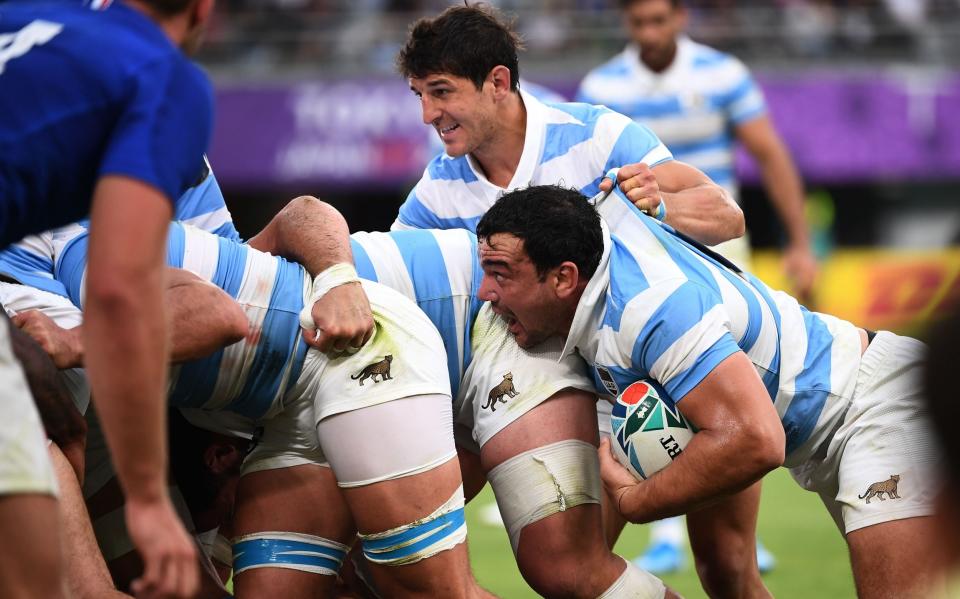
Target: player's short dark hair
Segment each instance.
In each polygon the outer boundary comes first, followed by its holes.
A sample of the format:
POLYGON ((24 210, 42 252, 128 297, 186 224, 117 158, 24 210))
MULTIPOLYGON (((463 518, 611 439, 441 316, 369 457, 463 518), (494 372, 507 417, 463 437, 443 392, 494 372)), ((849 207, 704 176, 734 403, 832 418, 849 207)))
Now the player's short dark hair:
MULTIPOLYGON (((633 5, 639 2, 646 1, 644 0, 618 0, 618 4, 620 9, 624 10, 629 8, 633 5)), ((669 0, 671 5, 675 9, 680 8, 683 4, 683 0, 669 0)))
POLYGON ((196 0, 141 0, 146 4, 163 16, 172 16, 180 13, 186 10, 196 0))
POLYGON ((603 251, 603 236, 599 216, 595 209, 579 191, 554 185, 540 185, 512 191, 502 196, 480 220, 477 227, 477 237, 484 239, 498 233, 509 233, 523 240, 525 250, 541 277, 548 271, 566 261, 576 264, 581 275, 589 279, 597 270, 603 251))
POLYGON ((468 6, 452 6, 433 18, 421 18, 412 25, 405 44, 397 56, 396 63, 398 71, 406 78, 423 78, 431 74, 446 73, 471 80, 479 90, 487 76, 494 67, 502 65, 509 69, 511 76, 511 89, 517 91, 519 74, 518 53, 523 47, 519 37, 496 9, 482 4, 468 6))

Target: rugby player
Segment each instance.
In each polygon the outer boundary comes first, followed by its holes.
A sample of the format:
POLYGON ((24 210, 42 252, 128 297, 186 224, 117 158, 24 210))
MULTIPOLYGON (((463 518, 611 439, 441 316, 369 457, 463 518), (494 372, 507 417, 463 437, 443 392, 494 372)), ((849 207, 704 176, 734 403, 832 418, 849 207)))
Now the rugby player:
MULTIPOLYGON (((300 314, 311 289, 302 266, 260 252, 255 247, 276 252, 274 232, 264 230, 244 246, 179 223, 171 226, 168 256, 172 265, 185 267, 230 292, 246 310, 252 327, 247 339, 199 361, 183 363, 175 373, 170 405, 239 413, 263 426, 255 448, 246 461, 239 489, 235 526, 235 588, 239 596, 260 596, 271 591, 294 597, 330 589, 344 552, 359 528, 376 586, 386 595, 480 596, 481 592, 470 576, 464 541, 463 495, 452 432, 451 400, 446 369, 435 368, 445 360, 442 342, 428 319, 403 297, 377 284, 364 284, 372 295, 377 328, 373 340, 356 353, 333 358, 306 348, 299 338, 300 314), (429 530, 428 541, 411 546, 403 540, 429 530)), ((71 297, 82 304, 85 231, 60 247, 55 270, 71 297)), ((323 270, 313 286, 315 292, 356 280, 333 269, 323 270)), ((303 212, 297 220, 300 229, 313 230, 330 217, 324 215, 313 221, 303 212)), ((304 197, 284 210, 315 207, 319 202, 304 197)), ((306 264, 318 262, 315 256, 300 256, 306 264)))
MULTIPOLYGON (((537 186, 505 194, 477 224, 484 277, 480 293, 508 323, 518 343, 526 348, 556 336, 565 340, 564 354, 579 353, 593 368, 598 392, 607 392, 599 372, 611 378, 619 390, 640 379, 658 380, 697 433, 672 464, 640 483, 612 458, 607 439, 599 450, 604 483, 619 510, 630 522, 645 522, 682 513, 709 521, 737 520, 741 513, 727 508, 728 496, 752 485, 771 469, 785 464, 802 487, 818 492, 847 541, 860 597, 903 596, 930 575, 932 498, 939 483, 934 469, 937 459, 919 392, 923 344, 888 332, 873 333, 828 315, 809 312, 785 293, 772 290, 719 255, 642 214, 619 191, 595 197, 596 209, 578 191, 552 186, 537 186), (871 490, 893 491, 894 499, 869 501, 871 490)), ((748 525, 737 535, 730 529, 712 541, 743 558, 742 546, 752 547, 754 530, 748 525)), ((758 580, 728 580, 717 594, 743 596, 764 592, 758 580)), ((704 578, 710 593, 712 578, 704 578)))
MULTIPOLYGON (((77 3, 4 3, 0 10, 0 84, 6 91, 0 99, 0 248, 31 233, 78 220, 92 209, 94 237, 91 252, 89 329, 90 375, 128 500, 126 514, 134 541, 147 563, 138 592, 185 597, 196 588, 198 577, 192 546, 166 495, 162 399, 166 350, 164 309, 161 302, 162 252, 172 201, 197 178, 210 133, 211 93, 206 77, 179 52, 194 47, 213 7, 213 0, 97 0, 92 10, 77 3)), ((6 542, 19 548, 3 559, 0 582, 8 596, 62 597, 62 566, 55 548, 59 545, 50 462, 39 468, 14 456, 43 456, 46 450, 18 370, 11 360, 5 328, 0 327, 2 386, 6 391, 2 453, 8 468, 3 479, 0 521, 6 542), (13 449, 13 437, 26 447, 13 449)))
MULTIPOLYGON (((670 152, 648 129, 606 108, 576 103, 542 103, 519 87, 518 38, 495 12, 479 7, 452 7, 437 17, 417 21, 397 59, 398 67, 422 103, 424 122, 434 127, 445 144, 446 154, 435 157, 402 206, 392 229, 460 227, 473 230, 482 215, 504 191, 530 184, 563 182, 591 194, 614 183, 602 178, 603 169, 618 165, 619 186, 638 206, 707 243, 718 243, 743 234, 742 214, 724 190, 694 168, 672 159, 670 152)), ((526 529, 523 543, 512 538, 523 577, 541 594, 556 595, 570 592, 577 596, 595 596, 615 582, 623 562, 611 553, 605 539, 581 534, 600 507, 587 505, 541 521, 526 529), (557 576, 558 572, 591 572, 589 579, 557 576)), ((488 453, 505 462, 537 446, 536 433, 549 427, 560 439, 590 442, 597 436, 595 427, 586 427, 578 402, 552 402, 526 417, 518 418, 515 437, 501 436, 488 453)), ((597 404, 602 424, 609 424, 609 403, 597 404)), ((497 418, 511 418, 512 412, 497 418)))
MULTIPOLYGON (((804 211, 803 187, 789 153, 768 117, 763 95, 747 68, 736 58, 695 42, 683 34, 688 16, 682 0, 621 0, 623 23, 632 41, 621 53, 589 73, 578 88, 577 101, 602 104, 650 127, 678 159, 701 169, 739 202, 739 191, 734 170, 735 141, 741 143, 759 167, 767 194, 780 217, 788 237, 782 265, 799 299, 809 303, 817 270, 804 211)), ((655 523, 651 531, 651 545, 639 563, 658 573, 681 568, 684 553, 682 521, 678 519, 655 523)), ((748 235, 722 243, 713 248, 745 270, 752 271, 748 235)), ((773 557, 758 544, 758 563, 762 572, 773 568, 773 557)))

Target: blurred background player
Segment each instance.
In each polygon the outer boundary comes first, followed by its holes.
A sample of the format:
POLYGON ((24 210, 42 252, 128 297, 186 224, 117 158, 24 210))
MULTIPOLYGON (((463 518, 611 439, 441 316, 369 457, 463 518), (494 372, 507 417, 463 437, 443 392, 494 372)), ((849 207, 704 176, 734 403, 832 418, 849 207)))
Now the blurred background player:
MULTIPOLYGON (((650 127, 670 149, 676 158, 697 167, 738 198, 738 187, 734 172, 734 144, 739 141, 759 165, 768 197, 777 209, 788 237, 782 264, 792 283, 795 293, 808 304, 818 268, 811 247, 805 214, 802 183, 787 150, 770 121, 761 91, 746 68, 737 58, 691 40, 684 33, 689 16, 681 0, 620 0, 623 22, 632 42, 620 54, 588 74, 582 82, 576 99, 607 106, 650 127)), ((681 518, 654 523, 651 533, 651 546, 637 561, 646 569, 662 573, 681 569, 684 561, 684 532, 681 518)), ((749 239, 746 235, 719 245, 714 248, 743 268, 751 271, 749 239)), ((758 543, 758 563, 762 572, 774 568, 774 557, 758 543)))
MULTIPOLYGON (((74 3, 8 3, 0 6, 0 29, 4 46, 0 58, 0 86, 13 92, 0 95, 0 247, 29 234, 77 220, 92 211, 91 271, 86 290, 90 301, 88 338, 90 378, 127 497, 126 522, 146 565, 143 577, 135 585, 138 592, 186 597, 196 589, 198 578, 194 548, 174 513, 167 491, 163 399, 166 357, 164 306, 161 301, 163 249, 172 202, 197 179, 211 131, 212 96, 208 80, 179 50, 193 50, 213 9, 213 0, 132 0, 121 2, 98 1, 88 8, 74 3)), ((15 530, 28 535, 3 561, 2 585, 11 595, 60 596, 60 559, 48 549, 57 546, 54 506, 46 497, 7 497, 3 498, 0 512, 25 512, 0 525, 7 536, 15 530), (34 546, 49 548, 34 556, 34 546), (13 556, 31 561, 27 568, 13 556)), ((5 372, 4 389, 16 389, 18 374, 5 372)), ((32 467, 24 480, 34 480, 50 467, 32 467)), ((35 484, 29 491, 49 494, 51 486, 35 484)), ((29 408, 12 408, 30 414, 29 408)))

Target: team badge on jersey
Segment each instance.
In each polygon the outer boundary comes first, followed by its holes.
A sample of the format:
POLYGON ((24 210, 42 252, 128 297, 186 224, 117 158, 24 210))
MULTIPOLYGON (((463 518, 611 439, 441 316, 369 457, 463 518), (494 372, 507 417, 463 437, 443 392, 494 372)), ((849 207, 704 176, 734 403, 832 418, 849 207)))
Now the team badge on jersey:
POLYGON ((595 363, 595 368, 598 377, 608 392, 613 396, 618 396, 620 393, 619 388, 611 372, 605 367, 595 363))
POLYGON ((514 387, 512 371, 503 375, 503 380, 488 393, 488 398, 487 402, 481 409, 491 408, 491 412, 495 412, 497 403, 505 403, 508 401, 503 397, 512 398, 519 394, 514 387))
POLYGON ((359 385, 363 386, 364 382, 367 378, 371 378, 375 384, 384 380, 391 380, 391 364, 393 359, 393 355, 386 355, 384 359, 364 367, 360 372, 355 375, 351 375, 351 379, 355 380, 359 380, 359 385), (376 379, 379 374, 380 380, 376 379))

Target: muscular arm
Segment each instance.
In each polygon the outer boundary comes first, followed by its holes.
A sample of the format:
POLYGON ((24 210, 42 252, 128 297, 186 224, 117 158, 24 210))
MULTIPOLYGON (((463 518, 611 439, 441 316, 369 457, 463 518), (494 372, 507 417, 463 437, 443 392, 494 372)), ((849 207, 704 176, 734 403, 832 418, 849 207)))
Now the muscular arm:
POLYGON ((811 250, 808 225, 804 212, 804 194, 801 180, 787 149, 766 115, 739 124, 735 129, 737 137, 758 163, 767 193, 779 216, 787 233, 788 241, 785 259, 787 271, 800 295, 809 295, 816 273, 816 263, 811 250))
POLYGON ((96 188, 92 207, 88 261, 84 340, 87 353, 85 362, 92 392, 121 484, 128 498, 134 502, 156 503, 167 501, 165 431, 165 381, 168 356, 167 311, 162 298, 167 229, 172 213, 169 201, 155 188, 126 177, 108 176, 101 179, 96 188))
MULTIPOLYGON (((707 245, 713 245, 742 236, 746 230, 743 213, 726 191, 694 167, 678 161, 670 161, 656 166, 651 169, 644 163, 629 164, 620 168, 617 177, 621 190, 638 208, 650 214, 655 214, 662 200, 666 208, 665 222, 681 232, 707 245)), ((605 179, 599 186, 604 191, 609 189, 610 183, 605 179)))
MULTIPOLYGON (((340 213, 330 205, 308 196, 301 196, 288 203, 268 224, 265 228, 248 242, 251 247, 299 262, 313 277, 339 262, 354 265, 347 224, 340 213)), ((332 289, 312 306, 311 311, 315 327, 313 331, 303 330, 306 342, 323 351, 342 351, 349 347, 359 348, 372 336, 374 323, 369 303, 359 283, 349 283, 332 289)))
POLYGON ((622 514, 631 522, 647 522, 691 511, 744 489, 784 461, 785 435, 776 410, 752 364, 743 352, 736 352, 722 362, 677 404, 682 413, 698 430, 682 453, 668 466, 645 481, 638 482, 612 458, 608 446, 600 447, 604 482, 622 514))
MULTIPOLYGON (((170 362, 177 363, 205 357, 221 348, 243 339, 250 326, 241 307, 224 291, 187 271, 175 268, 167 268, 167 278, 164 301, 171 314, 171 349, 170 362)), ((64 329, 40 311, 30 310, 16 314, 13 318, 13 323, 35 340, 49 354, 57 368, 70 368, 83 367, 85 354, 83 325, 70 329, 64 329)))

